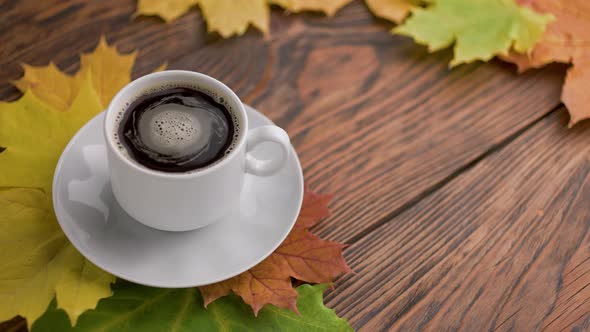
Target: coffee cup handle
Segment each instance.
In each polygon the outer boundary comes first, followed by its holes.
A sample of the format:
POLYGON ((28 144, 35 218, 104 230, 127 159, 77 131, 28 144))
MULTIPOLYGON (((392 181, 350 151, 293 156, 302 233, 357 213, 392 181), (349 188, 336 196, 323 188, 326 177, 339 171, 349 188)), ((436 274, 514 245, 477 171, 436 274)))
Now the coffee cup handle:
POLYGON ((267 125, 250 130, 247 137, 246 146, 246 172, 260 176, 269 176, 274 174, 280 170, 286 163, 289 157, 291 145, 287 133, 282 129, 273 125, 267 125), (281 155, 277 157, 267 160, 261 160, 253 156, 251 152, 257 145, 266 142, 275 142, 281 149, 281 155))

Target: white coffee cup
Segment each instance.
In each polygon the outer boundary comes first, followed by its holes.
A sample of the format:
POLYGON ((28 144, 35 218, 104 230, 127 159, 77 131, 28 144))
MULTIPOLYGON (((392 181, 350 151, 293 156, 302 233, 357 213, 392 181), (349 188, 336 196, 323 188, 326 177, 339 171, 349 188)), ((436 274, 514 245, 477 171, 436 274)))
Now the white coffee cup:
POLYGON ((128 84, 115 96, 107 109, 104 126, 112 191, 117 201, 128 214, 145 225, 162 230, 171 231, 184 231, 196 229, 218 221, 239 207, 240 196, 246 175, 267 176, 274 174, 284 166, 290 154, 290 141, 285 131, 276 126, 270 125, 248 130, 248 119, 244 106, 236 94, 220 81, 206 75, 189 71, 171 70, 146 75, 128 84), (125 150, 118 147, 116 136, 121 112, 125 112, 130 104, 139 97, 151 91, 164 89, 170 87, 187 87, 203 92, 225 105, 236 119, 235 126, 239 135, 234 141, 232 151, 210 166, 183 173, 171 173, 150 169, 140 164, 127 154, 125 150), (259 160, 250 153, 257 145, 265 142, 273 142, 280 146, 281 154, 270 160, 259 160))

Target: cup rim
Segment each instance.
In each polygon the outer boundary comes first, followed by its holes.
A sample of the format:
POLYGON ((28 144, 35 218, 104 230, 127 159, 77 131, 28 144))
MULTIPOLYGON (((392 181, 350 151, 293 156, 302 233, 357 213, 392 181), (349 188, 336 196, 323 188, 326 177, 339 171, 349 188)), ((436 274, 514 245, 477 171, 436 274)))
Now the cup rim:
POLYGON ((103 128, 106 144, 116 157, 125 164, 135 170, 149 176, 167 179, 184 179, 202 176, 216 171, 224 166, 236 157, 243 147, 245 143, 248 129, 248 120, 243 103, 235 93, 226 85, 220 81, 210 76, 198 72, 183 70, 167 70, 145 75, 130 82, 126 85, 114 96, 106 110, 103 128), (217 91, 221 91, 224 97, 228 99, 237 113, 241 118, 240 126, 242 129, 233 150, 216 163, 201 169, 197 169, 185 172, 167 172, 151 169, 136 162, 133 162, 130 157, 125 156, 121 150, 116 147, 109 131, 109 125, 112 121, 112 113, 128 101, 123 99, 125 93, 135 90, 142 84, 150 80, 175 75, 183 75, 191 80, 195 80, 204 85, 217 91))

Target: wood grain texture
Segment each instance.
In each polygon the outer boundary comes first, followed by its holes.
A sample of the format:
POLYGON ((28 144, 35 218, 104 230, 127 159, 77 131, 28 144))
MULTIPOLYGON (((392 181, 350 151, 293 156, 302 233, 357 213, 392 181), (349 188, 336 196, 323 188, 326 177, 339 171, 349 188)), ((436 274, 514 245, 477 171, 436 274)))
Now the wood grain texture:
POLYGON ((449 54, 428 55, 408 40, 377 33, 359 37, 338 33, 328 36, 317 36, 311 31, 294 42, 297 46, 279 45, 280 63, 272 68, 272 77, 264 91, 252 99, 253 104, 266 112, 290 133, 303 164, 307 183, 322 191, 339 193, 333 205, 334 217, 317 227, 321 234, 340 241, 352 242, 358 234, 370 229, 480 155, 540 117, 557 105, 558 89, 553 85, 560 81, 561 71, 554 67, 517 77, 510 67, 497 63, 464 66, 451 71, 447 68, 449 54))
POLYGON ((590 123, 570 131, 563 129, 567 122, 566 110, 562 110, 544 119, 505 148, 485 159, 410 209, 390 221, 350 247, 345 256, 356 273, 338 281, 338 289, 328 297, 328 303, 360 330, 439 331, 582 331, 590 328, 590 123))
MULTIPOLYGON (((288 15, 273 9, 270 38, 252 30, 242 37, 223 40, 207 33, 199 12, 195 10, 168 25, 155 18, 130 19, 135 8, 135 0, 85 1, 81 0, 0 1, 0 100, 14 100, 20 95, 9 83, 22 75, 21 63, 44 65, 52 61, 70 73, 79 67, 79 53, 91 51, 103 34, 122 51, 140 50, 133 77, 148 73, 166 60, 170 69, 198 70, 226 82, 246 102, 254 105, 289 132, 304 168, 306 183, 319 191, 336 193, 332 216, 313 230, 324 237, 353 244, 346 252, 357 273, 339 280, 328 302, 357 327, 367 330, 393 328, 405 330, 493 327, 518 330, 536 329, 588 329, 590 237, 582 221, 563 222, 565 213, 581 219, 586 192, 581 142, 589 133, 583 126, 570 132, 553 116, 542 118, 557 106, 565 67, 553 66, 516 76, 513 66, 498 62, 470 64, 449 70, 450 51, 430 54, 407 38, 390 36, 390 25, 374 18, 358 0, 329 18, 314 14, 288 15), (531 222, 521 214, 530 212, 530 202, 538 203, 539 223, 531 222), (473 173, 486 165, 485 172, 473 173)), ((23 326, 16 320, 0 328, 18 331, 23 326)))

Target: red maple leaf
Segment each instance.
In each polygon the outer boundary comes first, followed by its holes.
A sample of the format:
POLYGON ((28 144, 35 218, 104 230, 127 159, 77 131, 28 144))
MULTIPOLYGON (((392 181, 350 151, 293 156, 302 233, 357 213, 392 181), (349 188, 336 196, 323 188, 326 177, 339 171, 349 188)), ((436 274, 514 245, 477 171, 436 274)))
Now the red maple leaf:
POLYGON ((351 271, 344 259, 342 252, 345 245, 335 242, 324 240, 311 233, 308 229, 330 214, 328 207, 332 195, 319 195, 306 189, 300 214, 293 229, 282 244, 266 259, 251 269, 237 276, 221 282, 205 286, 199 287, 204 299, 205 306, 217 299, 228 294, 232 291, 239 296, 252 307, 255 315, 266 304, 272 304, 278 307, 288 308, 298 313, 296 302, 298 294, 293 287, 291 278, 312 283, 320 283, 331 282, 335 277, 351 271))

